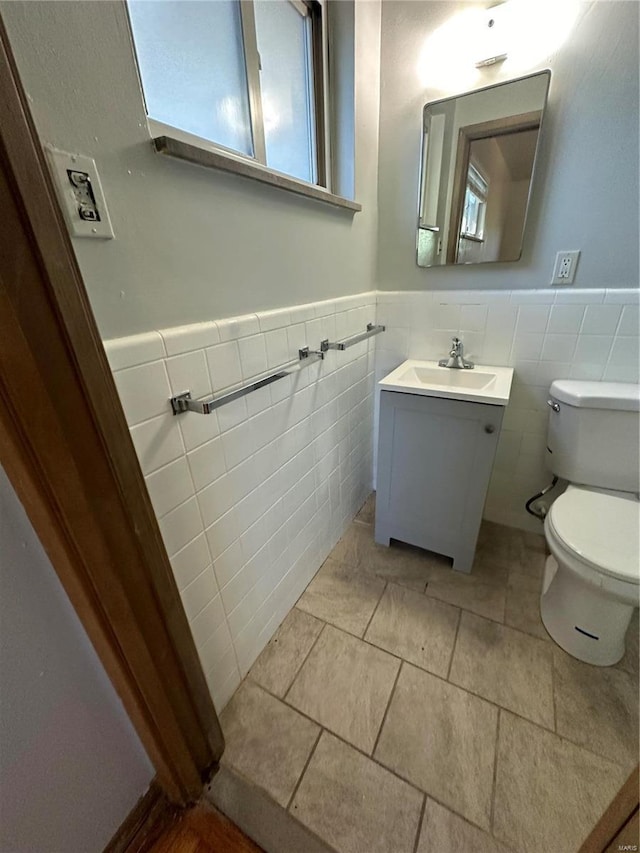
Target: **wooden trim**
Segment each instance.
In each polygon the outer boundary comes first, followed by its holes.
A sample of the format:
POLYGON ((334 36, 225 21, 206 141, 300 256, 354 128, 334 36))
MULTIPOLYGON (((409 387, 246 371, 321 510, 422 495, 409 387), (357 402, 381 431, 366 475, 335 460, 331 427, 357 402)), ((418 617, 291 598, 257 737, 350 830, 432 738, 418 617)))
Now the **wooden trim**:
POLYGON ((476 140, 531 130, 539 128, 542 120, 542 111, 538 110, 504 117, 466 126, 460 128, 460 132, 464 133, 470 140, 476 140))
MULTIPOLYGON (((579 853, 604 853, 625 828, 633 832, 634 826, 633 821, 639 807, 639 765, 636 766, 602 816, 580 848, 579 853)), ((638 843, 637 836, 634 843, 638 843)), ((614 844, 613 849, 618 845, 614 844)))
POLYGON ((220 151, 214 151, 199 147, 168 136, 161 136, 153 140, 156 152, 202 166, 232 173, 279 188, 288 192, 318 200, 333 206, 355 212, 362 211, 362 206, 356 202, 333 194, 323 187, 312 185, 267 168, 256 162, 228 155, 220 151))
POLYGON ((605 853, 620 853, 620 851, 637 851, 640 847, 640 813, 637 808, 634 813, 619 831, 607 847, 605 853))
POLYGON ((138 801, 105 848, 103 853, 146 853, 177 818, 180 814, 179 810, 168 801, 158 782, 154 778, 148 790, 138 801))
POLYGON ((458 237, 461 226, 466 185, 466 179, 469 161, 470 139, 461 127, 459 131, 454 176, 454 182, 452 192, 451 210, 447 243, 446 256, 447 265, 457 263, 458 247, 458 237))
POLYGON ((194 802, 225 745, 147 492, 114 383, 10 49, 7 35, 0 17, 0 347, 0 459, 155 766, 160 784, 173 803, 194 802))
POLYGON ((447 243, 446 260, 447 264, 457 264, 458 238, 461 225, 471 142, 477 140, 540 128, 542 117, 542 111, 533 111, 461 127, 459 129, 452 195, 451 210, 447 243))

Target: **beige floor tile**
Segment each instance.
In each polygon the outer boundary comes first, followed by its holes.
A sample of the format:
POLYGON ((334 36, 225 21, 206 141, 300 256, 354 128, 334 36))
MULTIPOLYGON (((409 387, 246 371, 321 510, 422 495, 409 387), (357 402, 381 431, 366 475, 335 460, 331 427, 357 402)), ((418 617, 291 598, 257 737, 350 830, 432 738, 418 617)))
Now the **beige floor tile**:
POLYGON ((440 569, 433 572, 426 588, 427 595, 457 606, 498 622, 503 622, 504 618, 506 598, 506 585, 490 582, 473 574, 467 574, 450 569, 440 569))
POLYGON ((490 560, 508 567, 517 557, 520 551, 519 544, 515 544, 519 538, 518 533, 515 529, 489 521, 483 520, 480 529, 476 549, 476 558, 490 560))
POLYGON ((360 571, 409 588, 422 593, 434 569, 448 569, 452 563, 449 558, 400 542, 393 541, 389 547, 376 544, 372 538, 369 544, 369 549, 364 555, 359 566, 360 571))
POLYGON ((319 734, 319 727, 267 693, 252 681, 245 681, 221 714, 221 722, 226 744, 223 761, 243 774, 270 794, 277 802, 286 807, 319 734))
POLYGON ((330 555, 331 559, 349 566, 356 567, 360 564, 365 554, 371 547, 372 533, 370 527, 356 522, 352 522, 347 529, 342 537, 333 549, 330 555))
POLYGON ((501 563, 489 557, 480 555, 475 557, 471 572, 471 575, 478 580, 498 585, 506 585, 509 574, 509 568, 501 563))
POLYGON ((296 608, 293 608, 252 667, 250 677, 270 692, 280 697, 284 696, 313 644, 320 633, 324 623, 312 616, 296 608))
POLYGON ((384 590, 385 582, 377 578, 364 576, 353 567, 339 563, 330 558, 325 563, 309 585, 297 604, 297 608, 358 636, 362 636, 384 590))
POLYGON ((597 667, 575 660, 554 645, 557 730, 558 734, 631 770, 638 759, 638 679, 627 672, 611 667, 597 667))
POLYGON ((548 641, 549 637, 545 629, 540 616, 540 592, 531 590, 521 585, 509 585, 507 592, 505 614, 505 624, 518 629, 538 638, 548 641))
POLYGON ((509 573, 508 582, 510 586, 525 588, 530 591, 535 592, 539 595, 542 589, 545 561, 546 557, 542 554, 542 560, 536 565, 525 565, 521 562, 514 562, 509 568, 509 573))
POLYGON ((420 792, 330 734, 324 731, 294 798, 291 808, 292 813, 303 823, 340 853, 412 853, 418 829, 423 796, 420 792))
POLYGON ((286 698, 289 703, 341 737, 369 754, 373 749, 400 664, 398 660, 384 652, 331 626, 327 626, 320 637, 296 678, 286 698))
POLYGON ((488 833, 474 826, 428 797, 422 825, 419 844, 416 853, 508 853, 508 849, 488 833))
POLYGON ((354 521, 330 555, 332 559, 358 568, 360 572, 368 576, 373 576, 423 592, 433 570, 438 569, 448 569, 452 563, 449 558, 414 547, 405 543, 393 541, 389 547, 380 545, 375 542, 373 525, 365 525, 354 521))
POLYGON ((425 669, 446 678, 453 650, 460 611, 450 605, 436 601, 411 590, 389 583, 365 636, 366 640, 425 669))
POLYGON ((636 609, 629 626, 626 636, 626 647, 625 654, 622 659, 615 667, 622 669, 638 676, 640 660, 639 645, 640 636, 639 623, 639 610, 636 609))
POLYGON ((375 752, 375 758, 427 793, 484 829, 489 829, 497 726, 498 709, 481 699, 409 664, 403 665, 375 752))
POLYGON ((521 632, 463 611, 457 638, 450 675, 450 681, 487 699, 550 729, 554 729, 553 696, 553 649, 551 645, 521 632))
POLYGON ((367 500, 356 516, 356 520, 362 523, 373 525, 375 521, 375 492, 372 492, 367 500))
POLYGON ((522 571, 531 575, 541 577, 543 572, 548 551, 545 538, 542 532, 538 534, 522 531, 520 531, 521 542, 517 556, 518 562, 522 571))
POLYGON ((513 528, 487 521, 483 521, 480 530, 476 552, 478 558, 483 559, 489 558, 509 568, 515 567, 530 574, 536 574, 540 572, 544 562, 546 550, 545 539, 543 533, 537 534, 513 528))
POLYGON ((618 766, 508 712, 502 711, 500 715, 499 740, 493 827, 494 835, 521 853, 545 853, 549 851, 571 853, 577 850, 625 779, 625 772, 618 766))

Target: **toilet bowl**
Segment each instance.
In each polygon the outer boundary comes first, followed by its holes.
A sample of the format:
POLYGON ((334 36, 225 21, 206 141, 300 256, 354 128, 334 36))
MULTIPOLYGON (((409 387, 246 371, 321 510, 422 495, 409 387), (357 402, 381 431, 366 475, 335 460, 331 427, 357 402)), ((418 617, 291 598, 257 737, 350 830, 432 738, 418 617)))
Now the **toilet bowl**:
POLYGON ((555 380, 550 388, 547 440, 547 466, 554 475, 570 485, 552 504, 545 518, 545 534, 551 555, 547 560, 540 604, 543 624, 553 640, 574 657, 592 664, 606 666, 614 664, 624 656, 625 634, 639 598, 640 582, 640 386, 630 383, 571 380, 555 380))
POLYGON ((547 559, 541 601, 541 617, 546 630, 559 646, 576 658, 595 665, 604 666, 615 664, 623 657, 625 650, 625 635, 635 607, 639 605, 640 587, 640 503, 635 495, 570 485, 564 494, 554 501, 545 520, 545 534, 551 554, 547 559))

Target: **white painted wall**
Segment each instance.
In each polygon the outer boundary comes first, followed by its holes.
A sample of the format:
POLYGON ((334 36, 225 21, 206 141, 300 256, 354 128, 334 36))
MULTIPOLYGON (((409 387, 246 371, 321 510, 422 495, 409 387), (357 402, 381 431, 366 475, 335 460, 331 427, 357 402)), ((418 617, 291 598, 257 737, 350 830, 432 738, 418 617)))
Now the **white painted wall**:
MULTIPOLYGON (((356 215, 235 176, 164 158, 152 150, 129 37, 124 3, 119 0, 60 2, 10 0, 0 5, 42 142, 95 157, 116 234, 115 241, 73 241, 102 337, 110 338, 148 330, 366 291, 373 287, 377 228, 377 160, 380 36, 380 2, 369 0, 355 5, 355 196, 364 209, 356 215)), ((347 180, 347 166, 340 173, 347 180)))
MULTIPOLYGON (((582 249, 576 287, 638 287, 638 4, 634 2, 582 2, 577 22, 565 44, 534 68, 520 70, 519 75, 550 67, 552 72, 548 112, 543 133, 540 162, 521 262, 464 268, 420 269, 415 265, 415 249, 422 106, 429 101, 460 93, 454 86, 447 90, 424 87, 417 67, 425 40, 441 25, 472 4, 453 2, 395 0, 383 3, 381 64, 382 74, 379 153, 379 210, 378 287, 382 290, 425 290, 546 288, 549 284, 556 252, 562 249, 582 249)), ((504 65, 482 71, 477 87, 508 79, 504 65)))
POLYGON ((4 471, 0 468, 0 665, 1 698, 0 709, 0 850, 15 853, 100 852, 151 782, 154 770, 4 471))

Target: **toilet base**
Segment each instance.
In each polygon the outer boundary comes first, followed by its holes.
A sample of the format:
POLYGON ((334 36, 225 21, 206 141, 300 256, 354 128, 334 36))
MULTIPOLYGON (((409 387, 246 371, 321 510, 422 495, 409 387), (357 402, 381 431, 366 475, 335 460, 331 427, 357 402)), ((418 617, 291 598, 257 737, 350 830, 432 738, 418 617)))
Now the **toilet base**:
POLYGON ((625 651, 625 635, 634 610, 633 606, 608 597, 599 589, 585 582, 573 572, 560 566, 552 555, 546 560, 543 590, 541 597, 541 618, 546 629, 554 641, 569 654, 582 661, 599 666, 610 666, 621 660, 625 651))

